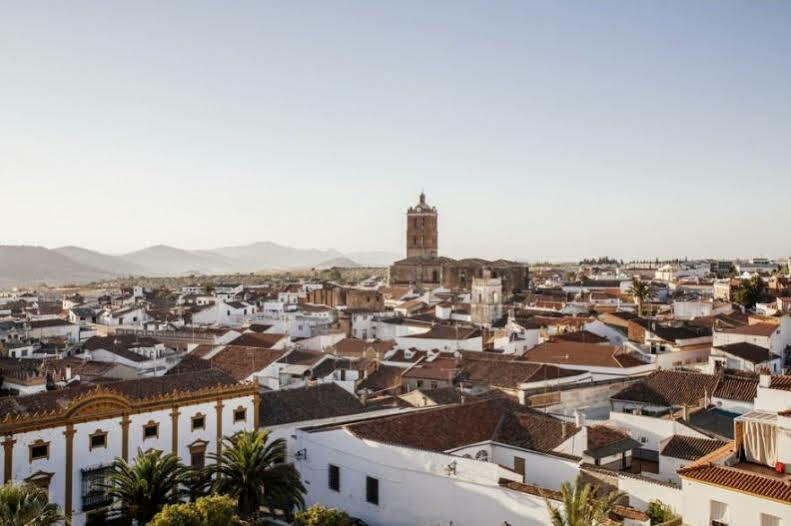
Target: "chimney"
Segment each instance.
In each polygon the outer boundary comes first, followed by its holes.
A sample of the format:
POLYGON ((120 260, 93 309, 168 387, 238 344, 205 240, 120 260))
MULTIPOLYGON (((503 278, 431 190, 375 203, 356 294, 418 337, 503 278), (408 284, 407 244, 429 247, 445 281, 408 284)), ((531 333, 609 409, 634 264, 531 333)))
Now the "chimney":
POLYGON ((578 428, 581 428, 585 426, 585 414, 577 408, 574 412, 575 424, 578 428))
POLYGON ((759 386, 765 388, 769 388, 771 384, 771 375, 767 374, 761 374, 759 377, 759 386))

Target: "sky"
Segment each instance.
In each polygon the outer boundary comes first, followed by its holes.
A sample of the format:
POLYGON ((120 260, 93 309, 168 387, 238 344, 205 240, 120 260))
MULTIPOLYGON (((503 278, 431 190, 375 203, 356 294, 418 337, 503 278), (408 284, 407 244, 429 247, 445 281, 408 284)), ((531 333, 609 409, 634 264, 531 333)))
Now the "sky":
POLYGON ((439 213, 439 252, 445 256, 561 260, 607 255, 619 258, 773 256, 791 255, 791 1, 588 1, 237 1, 33 2, 0 0, 0 244, 73 245, 119 254, 159 243, 193 249, 268 241, 304 248, 405 251, 405 212, 423 189, 439 213))

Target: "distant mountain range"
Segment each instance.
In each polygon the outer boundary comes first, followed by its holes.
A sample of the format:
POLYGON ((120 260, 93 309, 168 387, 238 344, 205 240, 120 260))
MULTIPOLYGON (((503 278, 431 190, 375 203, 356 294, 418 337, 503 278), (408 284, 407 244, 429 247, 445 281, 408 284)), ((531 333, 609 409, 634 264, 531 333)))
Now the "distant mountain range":
POLYGON ((311 268, 326 269, 334 266, 345 267, 387 266, 403 256, 387 252, 355 252, 344 254, 336 250, 300 249, 269 242, 259 242, 247 245, 226 247, 207 250, 186 250, 164 245, 156 245, 123 255, 110 255, 75 246, 68 246, 52 249, 30 246, 0 246, 0 287, 46 282, 52 284, 77 283, 130 275, 161 276, 197 274, 245 273, 267 270, 291 270, 311 268))

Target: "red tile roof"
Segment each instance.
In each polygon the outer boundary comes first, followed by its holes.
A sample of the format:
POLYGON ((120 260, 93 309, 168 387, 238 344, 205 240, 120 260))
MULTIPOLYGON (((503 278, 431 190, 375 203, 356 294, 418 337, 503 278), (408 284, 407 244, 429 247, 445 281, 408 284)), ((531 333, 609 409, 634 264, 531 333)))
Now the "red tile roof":
POLYGON ((561 366, 568 365, 621 368, 638 366, 647 364, 625 353, 619 353, 620 349, 616 346, 571 342, 546 342, 528 350, 524 357, 530 362, 549 363, 561 366))
POLYGON ((718 376, 692 372, 663 370, 657 371, 620 391, 611 397, 614 400, 628 401, 667 407, 685 405, 693 406, 700 403, 706 395, 714 392, 719 380, 718 376))
POLYGON ((779 325, 772 323, 756 323, 756 324, 733 327, 733 328, 724 329, 722 332, 729 334, 733 334, 757 336, 763 336, 767 337, 770 336, 779 329, 779 325))
POLYGON ((420 449, 436 451, 448 451, 464 446, 490 440, 538 451, 551 451, 579 430, 576 426, 503 398, 495 398, 482 401, 442 406, 434 408, 347 425, 346 429, 359 438, 420 449))
POLYGON ((404 373, 402 377, 409 378, 450 381, 457 375, 461 367, 459 362, 455 358, 439 356, 431 361, 424 360, 416 364, 404 373))
POLYGON ((738 400, 752 403, 757 395, 757 388, 759 381, 759 377, 757 374, 743 373, 726 373, 722 377, 713 394, 714 397, 730 400, 738 400))
POLYGON ((779 375, 777 376, 772 376, 771 379, 770 388, 780 390, 791 391, 791 375, 779 375))
POLYGON ((246 332, 230 342, 231 345, 267 348, 271 348, 278 344, 283 339, 287 338, 287 334, 273 333, 246 332))
POLYGON ((665 445, 661 451, 661 455, 686 460, 696 460, 721 448, 727 444, 727 442, 713 439, 698 438, 681 435, 673 435, 665 445))
POLYGON ((221 369, 238 381, 242 381, 246 379, 251 375, 262 370, 283 356, 284 351, 251 347, 232 345, 228 345, 208 360, 212 367, 221 369))
POLYGON ((683 468, 677 472, 683 478, 694 480, 704 483, 727 488, 765 498, 769 498, 781 502, 791 503, 791 485, 785 478, 764 475, 760 473, 715 464, 706 463, 683 468))
POLYGON ((515 360, 504 360, 498 359, 490 360, 469 358, 465 355, 462 367, 465 380, 474 383, 497 387, 513 389, 517 388, 520 384, 562 378, 581 374, 580 371, 564 369, 551 365, 515 360))

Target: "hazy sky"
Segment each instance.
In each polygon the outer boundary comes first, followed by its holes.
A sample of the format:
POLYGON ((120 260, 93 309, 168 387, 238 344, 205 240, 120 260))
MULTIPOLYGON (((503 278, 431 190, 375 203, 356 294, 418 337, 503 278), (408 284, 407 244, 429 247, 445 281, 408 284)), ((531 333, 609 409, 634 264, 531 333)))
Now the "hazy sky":
POLYGON ((404 251, 405 211, 423 188, 440 213, 440 253, 447 255, 540 259, 606 255, 618 256, 788 255, 791 246, 791 1, 488 1, 238 1, 0 2, 0 244, 79 245, 116 254, 161 242, 184 248, 203 248, 268 240, 299 247, 404 251))

